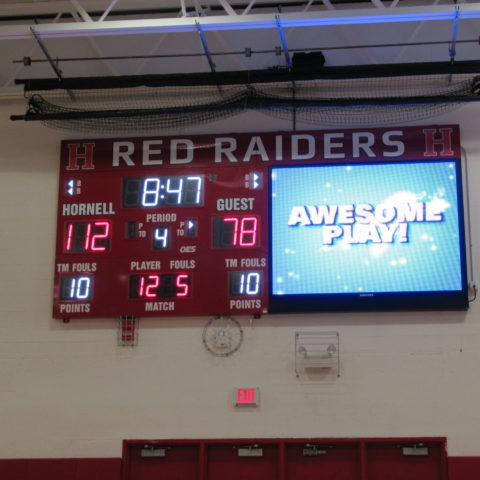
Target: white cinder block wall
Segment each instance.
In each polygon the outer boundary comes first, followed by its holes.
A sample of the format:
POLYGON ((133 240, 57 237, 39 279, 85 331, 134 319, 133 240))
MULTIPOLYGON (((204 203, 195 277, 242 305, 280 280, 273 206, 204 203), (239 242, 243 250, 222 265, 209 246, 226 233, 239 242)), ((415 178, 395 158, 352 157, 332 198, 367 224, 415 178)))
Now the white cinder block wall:
MULTIPOLYGON (((61 457, 120 457, 122 438, 339 437, 447 436, 450 456, 480 455, 480 383, 477 376, 480 363, 480 299, 466 312, 327 314, 265 316, 250 326, 250 319, 238 317, 245 329, 244 345, 232 358, 214 358, 202 347, 201 333, 208 318, 140 318, 139 346, 133 348, 117 347, 115 319, 79 320, 66 324, 51 318, 57 186, 60 140, 87 136, 48 129, 35 122, 10 122, 9 114, 24 112, 23 102, 10 100, 0 102, 0 448, 2 458, 61 457), (316 381, 296 379, 294 369, 294 331, 340 331, 341 376, 316 381), (234 386, 260 386, 262 401, 258 409, 234 410, 232 395, 234 386)), ((450 114, 415 124, 460 124, 462 144, 468 154, 474 275, 480 277, 479 259, 480 217, 476 214, 480 199, 480 148, 478 122, 479 106, 467 105, 450 114)), ((188 130, 188 134, 291 130, 291 123, 256 114, 246 114, 240 117, 188 130)), ((313 130, 313 125, 298 125, 298 129, 313 130)))

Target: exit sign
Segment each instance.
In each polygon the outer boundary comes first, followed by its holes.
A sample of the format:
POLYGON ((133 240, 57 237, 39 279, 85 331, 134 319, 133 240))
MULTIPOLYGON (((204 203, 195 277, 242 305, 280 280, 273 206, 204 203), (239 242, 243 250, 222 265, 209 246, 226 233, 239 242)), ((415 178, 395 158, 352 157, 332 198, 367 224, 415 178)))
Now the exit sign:
POLYGON ((235 406, 258 406, 260 399, 260 393, 258 387, 250 388, 246 388, 236 387, 234 393, 235 402, 235 406))

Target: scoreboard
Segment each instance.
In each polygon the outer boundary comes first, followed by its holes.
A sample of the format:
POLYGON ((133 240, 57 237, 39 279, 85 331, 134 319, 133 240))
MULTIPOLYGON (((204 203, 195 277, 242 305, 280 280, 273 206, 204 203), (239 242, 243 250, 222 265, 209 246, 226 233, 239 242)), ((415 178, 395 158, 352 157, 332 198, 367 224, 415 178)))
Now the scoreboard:
MULTIPOLYGON (((61 147, 53 308, 54 318, 75 318, 133 316, 170 316, 228 314, 264 314, 270 312, 272 290, 270 220, 272 196, 270 177, 272 167, 389 160, 428 157, 429 151, 439 155, 454 144, 441 130, 433 128, 431 133, 409 127, 398 129, 382 129, 248 134, 79 140, 63 141, 61 147), (406 141, 412 134, 417 140, 406 141)), ((449 132, 455 137, 457 130, 451 128, 449 132)))
POLYGON ((62 145, 63 162, 60 177, 54 316, 59 317, 88 317, 130 315, 202 315, 227 312, 266 313, 267 269, 266 179, 263 170, 250 165, 217 166, 212 162, 184 163, 195 150, 186 151, 176 142, 175 158, 168 152, 169 164, 161 159, 160 146, 163 140, 97 141, 67 142, 62 145))

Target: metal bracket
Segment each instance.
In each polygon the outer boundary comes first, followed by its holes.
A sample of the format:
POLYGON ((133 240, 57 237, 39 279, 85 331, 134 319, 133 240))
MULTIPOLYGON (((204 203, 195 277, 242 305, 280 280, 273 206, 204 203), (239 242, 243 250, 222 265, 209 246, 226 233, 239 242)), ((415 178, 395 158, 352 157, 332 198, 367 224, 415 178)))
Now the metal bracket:
POLYGON ((139 321, 137 317, 131 316, 122 316, 118 319, 117 330, 117 342, 118 346, 134 346, 138 345, 138 333, 139 321))
MULTIPOLYGON (((52 68, 60 81, 63 81, 62 71, 58 67, 56 62, 52 58, 46 47, 43 42, 40 36, 33 27, 29 27, 31 31, 38 43, 41 49, 45 55, 52 68)), ((74 101, 75 99, 73 92, 67 88, 67 92, 71 100, 74 101)))
POLYGON ((251 445, 247 445, 235 447, 233 448, 237 448, 237 453, 239 457, 262 457, 263 455, 263 448, 261 447, 257 444, 253 444, 251 445))
POLYGON ((453 64, 455 59, 456 53, 456 45, 458 32, 459 16, 460 11, 458 5, 455 9, 455 12, 453 22, 453 27, 452 38, 449 50, 450 61, 452 65, 453 64))
POLYGON ((215 73, 215 69, 216 67, 214 63, 210 52, 208 46, 205 35, 203 31, 202 27, 198 21, 195 21, 196 26, 204 52, 207 57, 208 62, 212 73, 215 73))
POLYGON ((429 452, 429 450, 427 446, 423 443, 417 443, 419 444, 406 445, 402 446, 402 454, 405 456, 428 456, 429 452))
POLYGON ((58 78, 58 79, 62 81, 63 80, 62 73, 61 71, 53 60, 42 40, 39 34, 37 33, 33 27, 29 27, 32 33, 37 41, 40 47, 58 78))
POLYGON ((167 448, 163 446, 159 446, 151 444, 144 444, 141 450, 141 457, 165 457, 167 448))
POLYGON ((281 22, 280 17, 277 15, 275 18, 283 50, 286 63, 289 69, 290 68, 292 67, 292 63, 289 52, 286 42, 286 40, 281 22))
POLYGON ((325 446, 318 445, 314 444, 308 444, 308 443, 304 445, 302 452, 302 453, 304 457, 310 457, 314 456, 325 455, 327 452, 325 446))
POLYGON ((295 332, 295 372, 298 379, 309 370, 326 371, 336 372, 337 377, 340 377, 339 356, 339 332, 295 332))

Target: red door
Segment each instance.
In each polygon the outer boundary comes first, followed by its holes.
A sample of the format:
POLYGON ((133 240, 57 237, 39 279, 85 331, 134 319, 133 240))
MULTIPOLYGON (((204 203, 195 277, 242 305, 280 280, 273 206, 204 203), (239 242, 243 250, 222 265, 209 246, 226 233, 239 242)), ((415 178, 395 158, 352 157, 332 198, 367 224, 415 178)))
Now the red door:
POLYGON ((128 446, 129 452, 129 460, 127 478, 130 480, 197 480, 199 469, 199 445, 159 445, 153 447, 165 450, 165 456, 144 456, 150 454, 144 444, 132 444, 128 446))
MULTIPOLYGON (((239 446, 232 444, 210 445, 207 448, 207 480, 278 480, 278 445, 270 444, 260 444, 261 456, 239 456, 239 446)), ((244 450, 248 450, 247 446, 244 450)))
POLYGON ((445 480, 445 464, 443 454, 443 445, 439 443, 425 443, 424 446, 429 452, 425 455, 405 455, 403 449, 409 445, 398 443, 393 443, 389 444, 367 444, 367 476, 368 480, 445 480))
POLYGON ((311 446, 308 444, 296 444, 286 444, 286 457, 287 473, 286 480, 359 480, 360 476, 359 462, 360 462, 359 448, 358 444, 322 444, 311 446), (310 454, 316 451, 315 455, 310 454))

